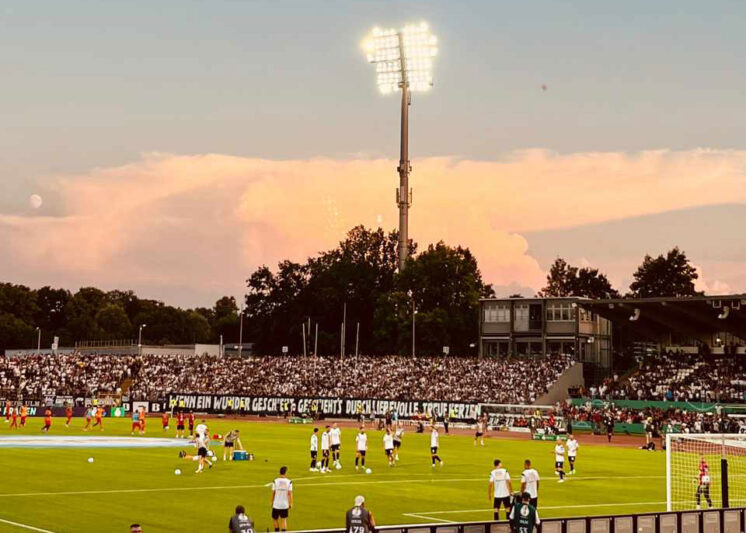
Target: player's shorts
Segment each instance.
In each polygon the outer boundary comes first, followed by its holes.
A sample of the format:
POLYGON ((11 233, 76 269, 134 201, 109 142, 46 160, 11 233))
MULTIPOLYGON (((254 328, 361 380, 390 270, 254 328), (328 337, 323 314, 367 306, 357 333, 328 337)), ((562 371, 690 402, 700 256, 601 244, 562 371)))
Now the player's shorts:
POLYGON ((327 448, 326 450, 322 450, 322 456, 326 458, 329 457, 330 453, 330 452, 327 448))
POLYGON ((224 447, 227 448, 233 448, 234 446, 234 442, 225 441, 224 443, 224 447))
POLYGON ((476 435, 476 438, 482 437, 483 435, 483 433, 481 432, 476 432, 475 437, 476 435))
POLYGON ((393 443, 395 448, 400 448, 402 444, 402 441, 400 440, 394 440, 393 443))
POLYGON ((198 450, 198 456, 201 457, 206 458, 207 456, 207 448, 203 447, 200 447, 198 450))
POLYGON ((310 451, 310 454, 311 458, 315 460, 317 457, 317 451, 310 451))
POLYGON ((511 501, 510 496, 505 496, 507 497, 495 497, 493 503, 493 508, 499 510, 502 504, 506 508, 504 509, 509 509, 511 505, 511 501))
POLYGON ((133 422, 132 425, 132 429, 138 429, 140 426, 139 422, 133 422))
POLYGON ((564 462, 562 461, 556 461, 555 464, 555 468, 558 469, 562 469, 564 466, 564 462))
POLYGON ((357 452, 360 456, 365 457, 366 455, 366 450, 358 450, 357 452))
POLYGON ((438 447, 431 447, 430 450, 431 450, 431 454, 437 454, 438 452, 438 447))
POLYGON ((273 508, 272 511, 272 517, 273 519, 286 518, 288 517, 289 511, 288 509, 279 509, 273 508))
POLYGON ((177 430, 182 431, 186 428, 185 427, 184 424, 177 424, 177 430))
POLYGON ((391 449, 385 449, 385 453, 388 457, 389 456, 392 454, 393 450, 391 449))
POLYGON ((568 459, 571 464, 573 464, 575 462, 576 458, 576 456, 568 456, 568 459))
POLYGON ((332 444, 331 446, 331 450, 334 452, 336 452, 340 450, 340 444, 332 444))

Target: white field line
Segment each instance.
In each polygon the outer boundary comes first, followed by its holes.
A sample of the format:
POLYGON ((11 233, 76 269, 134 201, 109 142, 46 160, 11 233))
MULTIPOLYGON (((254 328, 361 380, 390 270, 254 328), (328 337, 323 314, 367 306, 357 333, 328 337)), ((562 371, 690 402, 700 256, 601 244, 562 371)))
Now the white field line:
POLYGON ((403 516, 413 517, 416 518, 423 519, 427 521, 435 521, 445 523, 453 523, 452 521, 438 518, 425 515, 423 515, 412 513, 402 513, 403 516))
MULTIPOLYGON (((550 506, 539 506, 538 510, 575 509, 611 507, 666 505, 665 501, 660 502, 634 502, 614 503, 592 504, 572 505, 550 506)), ((428 515, 455 514, 477 512, 484 512, 493 511, 492 507, 484 509, 468 509, 437 511, 427 511, 415 513, 402 513, 408 516, 418 516, 432 518, 428 515)))
MULTIPOLYGON (((218 486, 176 487, 125 489, 97 490, 89 491, 34 492, 30 493, 0 493, 0 498, 23 497, 83 495, 140 493, 193 491, 206 490, 228 490, 262 488, 269 487, 268 483, 262 484, 218 486)), ((298 487, 315 487, 361 485, 386 484, 392 485, 414 483, 440 483, 463 482, 485 481, 484 477, 477 478, 429 478, 417 479, 365 481, 361 480, 340 482, 302 483, 297 484, 298 487)), ((616 476, 612 477, 576 477, 572 479, 581 480, 596 480, 600 479, 611 480, 646 479, 658 479, 666 476, 616 476)), ((313 479, 320 479, 315 476, 311 477, 298 478, 294 481, 313 479)))
POLYGON ((1 519, 0 517, 0 523, 3 523, 20 528, 41 533, 55 533, 49 530, 38 528, 25 524, 14 522, 9 520, 1 519))

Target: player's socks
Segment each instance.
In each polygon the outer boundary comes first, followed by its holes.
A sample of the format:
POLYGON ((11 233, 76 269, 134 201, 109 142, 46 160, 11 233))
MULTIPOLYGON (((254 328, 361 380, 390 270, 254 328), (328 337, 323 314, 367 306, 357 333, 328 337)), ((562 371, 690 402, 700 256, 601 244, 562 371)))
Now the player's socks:
POLYGON ((495 521, 499 521, 499 511, 497 511, 493 513, 493 520, 495 521))

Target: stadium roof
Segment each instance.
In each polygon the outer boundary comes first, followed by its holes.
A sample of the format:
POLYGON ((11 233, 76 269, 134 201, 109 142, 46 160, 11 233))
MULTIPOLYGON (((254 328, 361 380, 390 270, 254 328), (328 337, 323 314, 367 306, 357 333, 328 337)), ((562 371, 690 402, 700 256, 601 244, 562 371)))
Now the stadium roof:
POLYGON ((578 304, 617 324, 624 323, 644 334, 657 337, 669 331, 690 332, 713 334, 724 332, 730 333, 742 339, 746 339, 746 294, 734 295, 679 297, 631 298, 593 300, 579 300, 578 304))

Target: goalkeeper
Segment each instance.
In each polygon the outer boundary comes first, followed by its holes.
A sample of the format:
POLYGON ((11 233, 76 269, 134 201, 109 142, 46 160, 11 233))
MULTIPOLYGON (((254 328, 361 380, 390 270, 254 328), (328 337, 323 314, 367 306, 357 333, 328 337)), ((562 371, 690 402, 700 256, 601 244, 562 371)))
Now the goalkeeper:
POLYGON ((704 457, 705 456, 700 455, 699 470, 697 479, 696 502, 696 508, 701 510, 701 497, 704 496, 710 509, 712 506, 712 501, 710 497, 710 483, 709 466, 704 457))

